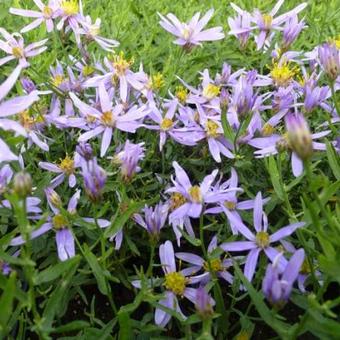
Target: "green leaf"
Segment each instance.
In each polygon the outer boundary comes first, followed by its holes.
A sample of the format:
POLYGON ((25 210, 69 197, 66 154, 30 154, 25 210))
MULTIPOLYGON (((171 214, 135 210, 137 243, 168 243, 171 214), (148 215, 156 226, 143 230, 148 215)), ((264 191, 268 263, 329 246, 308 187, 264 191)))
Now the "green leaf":
POLYGON ((0 298, 0 335, 4 335, 6 334, 7 324, 8 320, 9 320, 12 313, 13 305, 16 289, 16 272, 12 272, 7 280, 7 282, 2 294, 0 298))
POLYGON ((57 278, 63 274, 71 268, 74 264, 79 262, 81 258, 77 254, 76 256, 66 261, 60 262, 57 264, 53 266, 51 266, 38 274, 36 278, 36 284, 38 285, 44 283, 49 282, 57 278))
POLYGON ((82 320, 74 320, 76 321, 71 321, 71 322, 65 325, 60 326, 53 330, 53 333, 61 333, 74 331, 84 329, 90 326, 91 325, 87 322, 82 320))
POLYGON ((86 243, 84 246, 84 255, 87 261, 90 266, 97 281, 99 290, 102 294, 107 295, 110 293, 110 288, 108 284, 107 283, 105 271, 103 269, 100 265, 97 258, 91 251, 87 245, 86 243))
POLYGON ((271 155, 268 159, 268 170, 274 190, 277 195, 280 199, 280 200, 284 201, 284 193, 281 180, 281 177, 278 170, 275 158, 272 156, 271 155))
POLYGON ((333 173, 337 180, 340 180, 340 158, 336 151, 331 143, 327 141, 326 144, 327 150, 326 148, 327 153, 327 157, 329 162, 329 164, 333 172, 333 173))
POLYGON ((126 340, 133 339, 133 337, 131 321, 129 314, 129 313, 122 311, 121 310, 118 314, 119 328, 119 340, 126 340))

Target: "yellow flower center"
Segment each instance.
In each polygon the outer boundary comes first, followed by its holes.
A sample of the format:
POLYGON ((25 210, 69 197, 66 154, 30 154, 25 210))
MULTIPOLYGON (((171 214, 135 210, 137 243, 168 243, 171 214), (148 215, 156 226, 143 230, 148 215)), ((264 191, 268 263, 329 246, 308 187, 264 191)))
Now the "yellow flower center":
POLYGON ((99 36, 100 30, 100 26, 98 25, 91 25, 89 28, 89 32, 91 36, 96 37, 98 34, 99 36))
POLYGON ((256 234, 256 243, 259 247, 264 248, 266 248, 270 243, 270 237, 268 233, 264 231, 261 231, 256 234))
POLYGON ((62 215, 60 214, 58 214, 54 216, 52 220, 53 226, 56 230, 59 230, 64 228, 67 227, 68 222, 66 218, 62 215))
POLYGON ((216 138, 217 137, 221 134, 218 132, 219 126, 215 121, 211 120, 208 119, 205 128, 205 130, 208 137, 216 138))
POLYGON ((61 3, 61 8, 67 16, 69 16, 76 15, 79 11, 79 5, 77 0, 63 0, 61 3))
POLYGON ((230 210, 235 210, 236 206, 236 203, 232 201, 228 201, 224 202, 225 207, 230 210))
POLYGON ((96 117, 91 115, 87 115, 86 118, 87 123, 94 123, 96 121, 96 117))
POLYGON ((50 18, 53 13, 53 11, 50 7, 46 6, 42 9, 44 10, 42 11, 45 18, 50 18))
POLYGON ((273 126, 268 123, 265 123, 262 129, 262 137, 263 135, 265 137, 270 136, 274 133, 275 129, 273 126))
POLYGON ((270 74, 275 84, 275 85, 285 87, 289 85, 293 79, 295 75, 297 75, 298 71, 298 67, 294 66, 292 68, 289 62, 284 62, 280 64, 276 62, 274 62, 270 74))
POLYGON ((270 29, 272 25, 273 17, 269 14, 263 14, 262 17, 264 25, 266 29, 270 29))
POLYGON ((197 203, 201 203, 202 201, 202 197, 201 190, 199 186, 195 185, 196 186, 192 186, 189 190, 189 193, 193 202, 197 203))
POLYGON ((181 103, 185 103, 187 99, 188 93, 187 89, 186 89, 182 86, 178 86, 177 85, 175 94, 177 98, 181 103))
POLYGON ((185 28, 184 28, 182 32, 183 38, 187 40, 187 38, 188 40, 191 34, 191 30, 187 27, 185 28))
POLYGON ((175 294, 181 296, 183 295, 188 281, 182 273, 178 272, 172 272, 165 275, 165 281, 164 285, 166 289, 170 290, 175 294))
POLYGON ((220 89, 219 87, 211 83, 204 87, 203 92, 203 96, 208 99, 210 100, 216 97, 220 93, 220 89))
POLYGON ((183 205, 187 201, 185 197, 182 194, 178 193, 173 193, 171 197, 171 210, 174 210, 183 205))
POLYGON ((66 80, 63 75, 59 74, 58 74, 53 77, 52 78, 52 84, 56 87, 58 87, 66 80))
POLYGON ((159 72, 158 73, 152 76, 150 81, 149 86, 151 89, 158 90, 164 86, 164 79, 163 75, 159 72))
POLYGON ((24 52, 22 48, 18 47, 13 47, 12 49, 12 53, 14 56, 15 57, 18 59, 22 58, 24 56, 24 52))
POLYGON ((59 166, 65 173, 69 175, 73 173, 74 171, 74 160, 68 156, 67 156, 60 162, 59 166))
POLYGON ((215 272, 222 271, 223 271, 223 268, 222 263, 220 259, 216 258, 217 259, 212 259, 208 261, 204 262, 203 267, 205 271, 210 271, 210 270, 215 272))
POLYGON ((95 69, 91 66, 89 65, 85 65, 82 70, 82 72, 85 77, 88 76, 89 76, 94 73, 95 69))
POLYGON ((115 119, 114 119, 112 111, 107 111, 103 113, 101 117, 101 120, 103 124, 108 126, 110 127, 114 127, 115 125, 115 119))
POLYGON ((113 65, 118 75, 124 75, 127 69, 133 64, 133 60, 132 59, 128 60, 124 58, 124 53, 122 52, 118 55, 114 55, 113 58, 113 65))
POLYGON ((161 129, 165 131, 170 129, 173 125, 173 121, 172 120, 168 118, 164 118, 161 123, 160 125, 161 129))
POLYGON ((30 114, 29 110, 26 110, 19 113, 19 120, 22 126, 27 130, 33 129, 32 128, 35 122, 34 119, 30 114))

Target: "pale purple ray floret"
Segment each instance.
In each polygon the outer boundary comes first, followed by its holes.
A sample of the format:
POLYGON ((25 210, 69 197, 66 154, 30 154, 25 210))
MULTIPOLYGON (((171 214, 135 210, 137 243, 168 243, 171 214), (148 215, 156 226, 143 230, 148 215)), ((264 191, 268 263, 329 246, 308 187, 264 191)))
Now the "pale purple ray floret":
POLYGON ((82 101, 73 93, 70 94, 75 106, 79 109, 84 116, 90 119, 95 119, 98 125, 93 129, 82 134, 78 139, 79 142, 84 142, 98 135, 102 134, 101 151, 101 158, 105 155, 110 145, 114 128, 127 132, 131 132, 133 133, 143 124, 139 121, 146 116, 148 112, 144 106, 139 107, 135 106, 131 107, 127 113, 124 113, 124 108, 120 104, 113 106, 112 99, 102 83, 101 83, 98 88, 100 103, 100 109, 95 108, 82 101))
POLYGON ((277 306, 282 307, 288 300, 291 294, 293 287, 294 283, 297 279, 302 265, 304 260, 304 249, 299 249, 294 253, 289 261, 283 271, 280 269, 278 264, 282 253, 278 254, 274 260, 272 264, 268 264, 264 278, 262 284, 262 290, 265 296, 270 303, 277 306))
MULTIPOLYGON (((220 246, 224 251, 231 252, 240 252, 249 251, 247 256, 244 271, 244 275, 250 282, 254 275, 259 255, 263 251, 272 262, 278 253, 278 251, 271 244, 281 240, 290 235, 297 229, 305 225, 304 221, 285 226, 270 235, 268 232, 268 223, 267 216, 263 210, 263 204, 261 192, 256 195, 254 206, 253 221, 256 233, 251 232, 244 224, 242 221, 230 215, 230 220, 232 220, 234 225, 238 230, 247 240, 243 241, 228 242, 224 243, 220 246)), ((281 260, 279 264, 281 268, 286 263, 281 260)))
MULTIPOLYGON (((189 276, 193 271, 192 267, 178 271, 177 271, 173 246, 169 240, 159 246, 159 255, 163 271, 165 275, 165 280, 164 285, 166 289, 165 294, 165 298, 158 303, 170 309, 174 309, 176 311, 184 318, 186 318, 180 308, 177 296, 181 297, 185 297, 190 301, 195 304, 196 300, 196 289, 188 287, 186 286, 189 282, 189 276)), ((160 326, 165 327, 171 318, 170 314, 160 308, 156 308, 155 313, 155 323, 160 326)))
POLYGON ((196 13, 188 23, 184 23, 179 21, 175 15, 171 13, 167 14, 165 17, 159 13, 157 14, 161 17, 160 25, 167 31, 177 37, 174 43, 183 47, 189 50, 193 47, 197 45, 201 45, 201 42, 208 41, 212 41, 219 40, 224 38, 224 34, 221 27, 216 27, 205 30, 203 29, 211 18, 215 10, 211 9, 200 19, 200 12, 196 13))
POLYGON ((17 15, 22 16, 26 18, 34 18, 34 20, 29 24, 22 28, 20 32, 24 33, 34 29, 44 23, 45 23, 46 27, 48 33, 54 30, 54 25, 53 21, 57 16, 56 10, 58 9, 58 0, 50 0, 46 6, 41 0, 33 0, 36 5, 40 11, 34 10, 30 10, 15 8, 10 8, 9 13, 17 15))

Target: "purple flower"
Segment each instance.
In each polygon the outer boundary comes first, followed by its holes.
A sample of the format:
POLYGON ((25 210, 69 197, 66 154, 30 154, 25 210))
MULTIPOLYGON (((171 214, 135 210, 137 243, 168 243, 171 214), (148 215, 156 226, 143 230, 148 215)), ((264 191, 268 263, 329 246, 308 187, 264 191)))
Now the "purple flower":
POLYGON ((214 192, 211 190, 211 186, 219 170, 214 170, 211 174, 205 177, 200 185, 192 185, 189 178, 184 170, 177 162, 173 162, 173 166, 177 177, 171 179, 174 185, 174 186, 166 190, 166 193, 175 193, 180 194, 184 203, 174 210, 169 216, 170 220, 175 220, 187 216, 197 218, 201 215, 203 207, 205 203, 215 203, 224 198, 226 193, 228 192, 237 190, 237 188, 232 188, 219 192, 214 192))
POLYGON ((44 46, 48 39, 41 40, 41 41, 24 46, 24 40, 22 36, 18 33, 9 34, 5 29, 0 27, 0 35, 6 40, 0 40, 0 49, 7 53, 7 56, 0 59, 0 66, 1 66, 12 60, 17 59, 19 60, 19 64, 23 67, 28 66, 27 59, 28 58, 38 55, 45 51, 48 47, 44 46))
POLYGON ((20 32, 23 33, 27 32, 39 26, 45 22, 47 30, 47 32, 50 32, 54 29, 53 20, 56 16, 56 11, 58 7, 56 0, 49 0, 48 5, 44 5, 41 0, 33 0, 35 4, 36 4, 40 11, 29 10, 13 8, 10 8, 9 11, 12 14, 18 15, 27 18, 27 17, 31 18, 35 18, 31 23, 26 26, 22 28, 20 32))
POLYGON ((160 203, 153 208, 146 205, 144 209, 142 210, 144 214, 144 218, 139 214, 134 214, 133 219, 149 233, 152 238, 158 239, 159 237, 160 231, 164 226, 166 222, 168 215, 169 205, 160 203))
POLYGON ((340 74, 340 51, 336 46, 334 43, 325 43, 318 47, 318 55, 319 61, 324 71, 331 79, 335 80, 340 74))
POLYGON ((20 80, 22 86, 26 93, 29 94, 32 92, 37 90, 37 89, 34 83, 30 78, 26 77, 22 77, 20 80))
POLYGON ((76 164, 75 160, 67 155, 64 159, 61 160, 59 164, 57 164, 46 162, 39 162, 39 167, 48 171, 59 174, 59 175, 52 180, 50 184, 50 188, 54 188, 60 185, 65 179, 66 178, 68 178, 68 184, 70 188, 73 188, 76 184, 76 178, 74 174, 76 169, 76 168, 80 166, 80 164, 76 164))
POLYGON ((266 270, 265 276, 263 280, 262 286, 262 290, 265 296, 270 303, 279 307, 282 307, 288 300, 290 296, 294 283, 299 275, 300 269, 303 263, 304 259, 304 249, 300 249, 296 251, 287 264, 284 270, 280 270, 279 260, 282 254, 278 254, 274 259, 273 264, 269 264, 266 270))
POLYGON ((84 180, 84 184, 85 190, 90 199, 94 202, 99 202, 102 196, 102 192, 106 183, 107 175, 104 169, 99 166, 96 158, 94 158, 82 164, 82 175, 84 180))
POLYGON ((317 86, 312 86, 314 85, 309 82, 307 82, 303 88, 305 96, 304 103, 304 107, 307 113, 309 113, 315 108, 323 103, 328 96, 329 88, 326 86, 321 87, 317 86))
POLYGON ((194 284, 196 283, 200 283, 204 285, 208 283, 211 279, 211 271, 215 272, 217 276, 222 278, 226 281, 231 284, 233 283, 233 277, 228 271, 233 263, 232 259, 225 259, 221 260, 220 258, 213 255, 213 251, 217 248, 217 238, 218 237, 214 236, 211 241, 208 247, 208 258, 206 262, 202 257, 191 253, 182 252, 178 252, 175 254, 177 258, 192 265, 192 269, 193 273, 199 271, 197 270, 203 269, 205 273, 194 276, 191 277, 190 282, 194 284))
MULTIPOLYGON (((44 189, 50 207, 53 212, 53 216, 48 218, 48 221, 39 228, 33 231, 30 235, 30 239, 36 238, 52 229, 56 230, 56 244, 59 260, 64 261, 74 256, 75 256, 75 248, 73 235, 69 228, 70 226, 70 222, 67 216, 61 213, 61 208, 62 206, 61 199, 57 193, 51 188, 44 189)), ((68 204, 67 210, 69 214, 75 214, 78 201, 80 197, 80 190, 77 190, 75 194, 71 198, 68 204)), ((11 246, 18 246, 26 243, 22 236, 19 236, 12 239, 10 243, 11 246)))
POLYGON ((213 307, 215 306, 215 302, 210 295, 203 286, 200 286, 196 291, 196 300, 195 307, 198 314, 204 319, 211 317, 213 314, 213 307))
POLYGON ((200 12, 196 13, 190 21, 189 23, 184 23, 180 22, 176 16, 171 13, 167 14, 166 17, 158 13, 161 19, 160 24, 165 30, 177 37, 174 43, 181 46, 190 51, 194 46, 199 45, 204 41, 211 41, 223 39, 224 35, 222 31, 222 27, 216 27, 212 28, 202 31, 202 30, 211 18, 215 10, 211 9, 200 19, 200 12))
MULTIPOLYGON (((191 268, 178 271, 177 272, 173 247, 171 241, 166 241, 164 244, 160 245, 159 254, 163 271, 165 275, 164 285, 166 289, 165 298, 158 303, 168 308, 175 310, 185 318, 180 308, 177 296, 181 297, 185 297, 192 302, 195 303, 196 297, 196 289, 186 287, 190 280, 187 276, 191 274, 192 270, 191 268)), ((155 323, 160 326, 165 327, 171 318, 171 315, 159 308, 156 308, 155 313, 155 323)))
POLYGON ((131 180, 135 173, 139 173, 141 169, 138 165, 139 161, 141 161, 145 156, 144 152, 145 150, 144 146, 144 142, 136 144, 132 143, 128 140, 124 143, 124 146, 120 148, 113 158, 113 162, 120 165, 121 174, 123 179, 127 181, 131 180))
MULTIPOLYGON (((239 241, 223 243, 220 247, 227 252, 241 252, 249 250, 244 269, 244 274, 249 281, 252 280, 256 267, 260 252, 263 251, 270 260, 273 261, 278 252, 271 244, 280 240, 290 235, 298 228, 302 227, 305 223, 303 222, 291 224, 282 228, 270 235, 268 232, 268 222, 266 214, 263 211, 263 204, 261 192, 259 192, 255 198, 253 218, 254 222, 254 227, 256 231, 256 235, 252 232, 244 225, 242 221, 230 214, 229 218, 238 230, 248 241, 239 241)), ((282 261, 280 261, 282 267, 282 261)))
POLYGON ((283 29, 283 34, 282 49, 285 51, 289 48, 291 44, 295 41, 297 37, 305 26, 305 23, 302 19, 299 23, 297 14, 292 16, 292 17, 288 18, 283 29))
POLYGON ((101 152, 101 158, 105 155, 110 145, 114 129, 116 128, 123 131, 134 133, 142 124, 138 121, 148 113, 143 106, 139 108, 133 106, 127 113, 123 113, 123 105, 117 105, 113 107, 112 99, 101 82, 98 88, 101 108, 97 109, 81 101, 74 93, 69 93, 75 105, 86 117, 95 119, 98 125, 94 129, 84 133, 78 139, 79 142, 84 142, 102 133, 101 152))
POLYGON ((101 19, 97 18, 95 22, 93 23, 92 24, 92 19, 88 16, 87 15, 84 19, 79 22, 81 26, 78 31, 78 34, 83 35, 90 41, 94 41, 101 47, 106 51, 112 52, 113 48, 118 46, 119 42, 115 40, 106 38, 99 36, 100 31, 101 19))

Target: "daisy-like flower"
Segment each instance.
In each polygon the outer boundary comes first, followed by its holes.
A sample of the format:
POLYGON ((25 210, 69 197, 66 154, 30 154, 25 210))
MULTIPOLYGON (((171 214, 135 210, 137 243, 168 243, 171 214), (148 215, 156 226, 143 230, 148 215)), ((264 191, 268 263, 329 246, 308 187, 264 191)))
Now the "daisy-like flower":
POLYGON ((209 244, 207 250, 207 254, 208 258, 206 262, 202 257, 195 254, 183 252, 177 252, 175 255, 177 258, 194 266, 193 269, 197 271, 197 267, 204 270, 205 273, 190 277, 190 283, 200 283, 204 285, 210 281, 211 277, 211 271, 215 272, 217 276, 222 278, 226 281, 231 284, 233 283, 233 276, 227 271, 233 264, 233 259, 224 259, 222 260, 218 257, 212 255, 213 251, 217 248, 217 238, 218 237, 214 236, 209 244))
POLYGON ((256 24, 256 28, 260 29, 260 33, 255 38, 257 45, 257 49, 260 50, 264 46, 266 39, 271 39, 271 34, 273 30, 282 30, 282 24, 283 24, 292 17, 296 16, 300 12, 307 6, 307 2, 303 2, 293 9, 283 14, 276 17, 275 16, 281 7, 285 0, 279 0, 273 8, 269 13, 262 13, 258 10, 255 10, 253 16, 253 20, 256 24))
POLYGON ((196 45, 201 45, 201 42, 208 41, 212 41, 219 40, 224 38, 224 34, 222 31, 222 27, 216 27, 205 30, 203 29, 211 18, 215 10, 211 9, 200 19, 200 12, 196 13, 188 23, 181 23, 178 19, 174 14, 170 13, 165 17, 159 13, 157 14, 161 17, 160 25, 167 31, 177 37, 174 43, 181 46, 189 51, 196 45))
POLYGON ((139 161, 141 161, 145 156, 144 150, 145 152, 144 142, 136 144, 132 143, 128 139, 123 146, 119 149, 113 158, 113 163, 120 165, 121 174, 122 178, 126 181, 131 180, 135 173, 139 173, 141 169, 138 165, 139 161))
POLYGON ((184 170, 177 162, 173 162, 173 166, 177 177, 171 179, 174 185, 174 186, 166 190, 166 193, 178 194, 183 203, 178 207, 172 211, 169 217, 171 221, 188 216, 193 218, 197 218, 201 215, 204 205, 208 203, 216 203, 223 199, 228 192, 240 190, 237 188, 229 188, 223 191, 217 192, 211 191, 211 186, 217 175, 218 170, 214 170, 211 174, 205 177, 200 185, 192 185, 188 176, 184 170))
POLYGON ((114 47, 117 47, 119 44, 119 42, 115 40, 106 38, 99 36, 100 31, 101 19, 97 18, 93 24, 90 16, 86 16, 83 20, 79 22, 81 27, 79 28, 78 32, 80 35, 84 35, 86 39, 90 41, 94 41, 102 48, 106 51, 112 52, 114 47))
POLYGON ((318 51, 318 55, 319 61, 324 71, 331 79, 335 80, 340 74, 340 51, 334 43, 324 43, 323 45, 319 46, 318 51))
POLYGON ((75 173, 76 168, 80 166, 80 164, 76 164, 74 159, 68 156, 68 155, 63 159, 61 160, 59 164, 56 164, 48 162, 39 162, 38 166, 45 170, 55 173, 60 174, 52 180, 50 184, 50 187, 54 189, 55 188, 61 184, 65 179, 66 178, 68 178, 68 184, 70 188, 73 188, 76 184, 76 178, 74 173, 75 173))
POLYGON ((27 18, 36 18, 32 22, 21 29, 20 33, 25 33, 39 26, 45 22, 47 32, 52 32, 54 27, 53 20, 56 16, 56 11, 58 8, 58 0, 49 0, 48 5, 46 5, 40 0, 33 0, 36 5, 40 11, 20 9, 16 8, 10 8, 9 11, 12 14, 18 15, 27 18))
POLYGON ((4 51, 8 55, 0 59, 0 66, 5 64, 10 61, 17 59, 22 67, 26 67, 29 65, 27 61, 28 58, 38 55, 45 51, 48 47, 44 46, 48 39, 45 39, 25 46, 23 37, 18 33, 9 34, 5 29, 0 27, 0 35, 5 39, 3 40, 0 39, 0 49, 4 51))
MULTIPOLYGON (((45 192, 49 205, 53 213, 53 216, 48 218, 48 221, 39 228, 33 231, 30 236, 30 239, 34 239, 44 234, 53 228, 56 232, 56 243, 58 256, 61 261, 64 261, 75 256, 75 247, 73 235, 69 228, 70 222, 66 215, 62 214, 60 210, 62 205, 60 196, 51 188, 46 188, 45 192)), ((80 197, 80 190, 77 190, 75 194, 71 198, 68 204, 67 210, 69 214, 75 214, 78 201, 80 197)), ((26 242, 21 235, 12 239, 10 243, 11 246, 18 246, 23 244, 26 242)))
POLYGON ((73 93, 70 94, 75 106, 79 109, 84 116, 95 120, 98 124, 94 129, 84 133, 78 139, 79 142, 84 142, 102 133, 101 152, 101 158, 105 155, 110 145, 112 137, 113 131, 116 128, 122 131, 134 133, 138 127, 139 127, 143 124, 138 121, 145 117, 149 113, 145 110, 145 106, 138 107, 134 106, 126 113, 123 113, 123 105, 117 105, 113 107, 112 99, 102 83, 101 83, 98 88, 100 103, 100 109, 97 109, 83 102, 73 93))
POLYGON ((302 29, 306 27, 304 20, 301 20, 299 23, 298 16, 296 15, 291 16, 293 17, 288 18, 288 19, 285 24, 283 31, 283 37, 281 49, 286 52, 290 46, 296 39, 302 30, 302 29))
POLYGON ((153 208, 146 205, 143 210, 144 219, 141 214, 134 214, 133 217, 134 221, 142 227, 149 233, 152 238, 157 239, 159 238, 160 231, 164 226, 168 216, 168 212, 169 208, 168 204, 159 203, 153 208))
MULTIPOLYGON (((164 244, 160 245, 159 251, 159 255, 165 276, 164 285, 166 289, 165 298, 159 302, 160 304, 170 309, 175 310, 185 318, 180 308, 177 297, 186 297, 187 299, 195 304, 196 293, 196 289, 186 287, 190 282, 190 278, 188 277, 192 272, 192 268, 184 269, 180 271, 177 271, 175 259, 173 246, 170 241, 166 241, 164 244)), ((171 318, 171 315, 159 308, 156 308, 155 313, 155 323, 160 326, 165 327, 171 318)))
POLYGON ((258 138, 254 138, 247 142, 248 144, 260 150, 253 152, 259 158, 277 154, 278 153, 287 150, 291 151, 291 163, 292 171, 295 177, 300 176, 303 172, 304 167, 303 164, 303 160, 311 156, 313 150, 326 150, 326 144, 313 141, 327 135, 332 131, 328 130, 312 134, 310 132, 309 127, 302 114, 289 112, 285 117, 287 133, 282 136, 280 135, 274 134, 268 137, 258 138))
MULTIPOLYGON (((284 227, 275 232, 271 236, 268 232, 268 222, 267 217, 263 210, 263 204, 261 192, 259 192, 255 198, 253 218, 254 226, 256 233, 251 232, 243 223, 242 221, 230 215, 229 218, 238 230, 248 241, 243 241, 227 242, 220 245, 223 250, 229 252, 241 252, 249 250, 246 260, 244 271, 245 277, 250 281, 252 280, 256 267, 260 253, 263 251, 269 259, 273 262, 278 252, 271 244, 281 240, 290 235, 297 229, 305 225, 304 222, 295 223, 284 227)), ((285 264, 281 260, 279 264, 281 267, 285 264)))
POLYGON ((280 308, 287 302, 290 296, 294 283, 297 279, 302 265, 304 260, 304 250, 299 248, 293 255, 287 264, 283 272, 279 268, 278 262, 283 253, 278 254, 274 260, 273 263, 268 265, 266 271, 262 284, 262 290, 265 296, 270 303, 280 308))
MULTIPOLYGON (((231 228, 233 234, 238 234, 238 230, 236 226, 234 226, 233 221, 235 219, 243 220, 239 214, 238 210, 242 211, 245 210, 250 210, 254 208, 255 200, 247 200, 239 202, 236 190, 228 193, 222 201, 218 202, 216 207, 206 209, 205 214, 218 214, 224 212, 230 224, 231 228), (230 215, 234 215, 232 219, 229 218, 230 215)), ((222 184, 218 183, 213 187, 213 191, 219 192, 224 190, 228 188, 238 188, 238 177, 237 173, 234 168, 231 168, 231 175, 230 179, 222 184)), ((263 204, 267 203, 269 199, 263 199, 263 204)), ((240 191, 242 190, 240 187, 240 191)))

